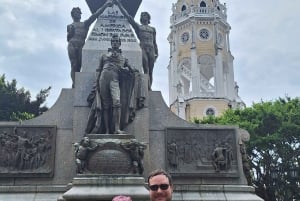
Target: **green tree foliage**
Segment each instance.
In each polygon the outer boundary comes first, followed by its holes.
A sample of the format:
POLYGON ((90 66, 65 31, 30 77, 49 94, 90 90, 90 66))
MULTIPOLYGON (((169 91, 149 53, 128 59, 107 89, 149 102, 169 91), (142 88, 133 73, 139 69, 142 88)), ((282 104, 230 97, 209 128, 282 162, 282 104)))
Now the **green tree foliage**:
POLYGON ((227 110, 222 117, 216 117, 210 116, 200 121, 200 123, 205 124, 237 125, 241 128, 245 129, 250 133, 251 138, 247 145, 247 152, 250 158, 250 162, 253 175, 253 183, 256 188, 258 195, 267 201, 273 201, 278 200, 282 201, 293 200, 300 200, 299 175, 300 153, 300 98, 293 99, 286 97, 274 101, 257 103, 252 106, 242 110, 227 110), (295 167, 299 178, 292 177, 292 171, 295 167))
POLYGON ((45 106, 42 106, 49 94, 51 87, 44 89, 40 90, 36 97, 36 100, 31 101, 31 95, 29 91, 27 91, 23 88, 17 90, 17 82, 15 79, 8 83, 5 79, 5 75, 1 75, 0 78, 0 121, 13 121, 24 120, 32 118, 37 116, 49 109, 45 106))

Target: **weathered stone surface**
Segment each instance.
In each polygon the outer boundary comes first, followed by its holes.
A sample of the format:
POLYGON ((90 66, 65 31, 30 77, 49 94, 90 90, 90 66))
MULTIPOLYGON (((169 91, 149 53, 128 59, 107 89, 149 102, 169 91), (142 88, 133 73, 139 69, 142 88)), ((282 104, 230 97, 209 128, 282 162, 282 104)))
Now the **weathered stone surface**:
POLYGON ((233 185, 235 186, 229 185, 209 185, 193 186, 183 185, 177 188, 175 185, 175 187, 172 200, 176 201, 179 200, 185 200, 196 201, 200 200, 219 201, 254 201, 263 201, 263 200, 254 194, 254 188, 249 186, 239 185, 240 186, 233 185))
POLYGON ((88 165, 84 173, 101 174, 106 174, 110 175, 119 174, 125 175, 142 174, 143 172, 139 173, 139 168, 144 168, 143 166, 141 167, 137 166, 142 164, 143 158, 140 154, 147 148, 142 142, 138 142, 132 135, 123 134, 105 135, 97 134, 93 134, 89 137, 91 137, 91 146, 98 147, 88 154, 86 161, 88 165))
POLYGON ((87 39, 83 48, 82 55, 82 72, 90 72, 95 73, 99 65, 100 56, 107 53, 107 49, 111 47, 110 41, 113 34, 118 34, 121 39, 121 45, 122 53, 129 61, 132 67, 142 72, 142 52, 134 33, 131 28, 127 20, 121 13, 118 7, 115 5, 106 9, 102 15, 101 14, 92 29, 90 34, 87 39))
POLYGON ((166 160, 167 158, 166 166, 168 170, 173 176, 198 177, 238 177, 237 156, 237 146, 236 148, 237 130, 234 128, 209 128, 211 129, 185 128, 172 127, 166 129, 166 142, 165 146, 166 150, 166 160), (222 168, 217 171, 213 165, 218 165, 218 163, 222 163, 223 169, 222 168), (217 157, 221 160, 218 161, 213 161, 217 157), (220 155, 218 156, 214 157, 214 153, 220 155), (221 151, 216 152, 216 148, 221 151))
MULTIPOLYGON (((59 131, 59 129, 64 129, 64 130, 73 128, 73 110, 74 94, 75 90, 73 89, 62 89, 62 90, 57 100, 54 104, 48 111, 37 117, 36 118, 21 122, 22 125, 56 125, 59 131)), ((18 125, 19 122, 14 123, 18 125)))
POLYGON ((179 183, 186 184, 194 184, 198 185, 209 184, 230 184, 243 185, 247 184, 242 168, 241 154, 236 150, 239 150, 239 144, 240 138, 239 129, 234 126, 199 125, 193 124, 185 121, 173 114, 166 105, 163 100, 160 92, 150 91, 149 93, 150 127, 149 131, 150 155, 150 169, 155 169, 163 167, 168 169, 179 183), (208 159, 213 153, 209 153, 215 149, 208 146, 215 146, 214 142, 230 139, 230 144, 233 148, 235 154, 231 170, 217 173, 210 164, 211 160, 204 161, 207 165, 199 163, 200 160, 191 160, 191 163, 185 162, 180 165, 180 169, 175 169, 171 167, 168 158, 172 156, 168 152, 168 147, 172 142, 173 137, 177 143, 197 143, 201 140, 205 142, 209 142, 207 146, 201 147, 211 151, 206 151, 201 155, 208 154, 208 159), (197 140, 189 139, 197 136, 197 140), (187 175, 191 175, 188 178, 187 175))
POLYGON ((0 126, 0 177, 52 177, 54 170, 54 160, 56 147, 56 126, 0 126))
POLYGON ((80 177, 75 177, 73 181, 73 187, 62 196, 66 201, 79 200, 85 201, 86 200, 111 200, 116 195, 126 195, 130 196, 134 200, 138 200, 140 201, 149 200, 148 196, 148 192, 144 186, 144 178, 140 177, 116 175, 112 176, 113 175, 84 175, 80 177))
POLYGON ((57 198, 62 195, 61 194, 67 190, 67 187, 65 185, 61 186, 57 185, 53 186, 46 185, 34 186, 24 185, 22 186, 0 186, 0 200, 3 201, 57 201, 57 198))
POLYGON ((123 152, 123 151, 113 149, 109 150, 107 149, 105 150, 96 152, 92 154, 89 160, 89 164, 88 169, 89 170, 96 173, 109 174, 126 174, 130 173, 131 167, 131 161, 129 155, 123 152))

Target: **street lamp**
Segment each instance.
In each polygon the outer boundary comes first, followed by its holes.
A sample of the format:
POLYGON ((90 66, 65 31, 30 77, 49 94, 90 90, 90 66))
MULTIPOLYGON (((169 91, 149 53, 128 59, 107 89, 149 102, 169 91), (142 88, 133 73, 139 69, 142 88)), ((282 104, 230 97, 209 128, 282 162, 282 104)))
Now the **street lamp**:
POLYGON ((299 188, 299 167, 297 166, 291 166, 286 169, 287 170, 280 169, 277 167, 271 167, 270 172, 270 178, 271 180, 270 185, 273 198, 274 201, 275 199, 281 197, 284 201, 288 200, 289 201, 296 200, 294 199, 299 200, 298 190, 299 188), (281 180, 284 179, 283 181, 288 182, 284 184, 288 187, 284 190, 279 187, 282 185, 281 180))
POLYGON ((291 197, 293 201, 294 199, 298 197, 294 197, 297 196, 298 192, 299 185, 297 181, 298 181, 299 177, 299 173, 298 168, 294 166, 294 167, 289 168, 288 173, 290 177, 291 181, 290 183, 291 187, 291 197))
POLYGON ((299 175, 298 169, 294 167, 294 168, 289 169, 289 174, 290 176, 293 180, 298 179, 299 175))
POLYGON ((270 175, 272 180, 277 180, 278 178, 278 169, 277 168, 275 169, 271 169, 270 175))
POLYGON ((279 171, 278 167, 273 167, 275 166, 271 167, 270 174, 271 180, 270 185, 271 193, 270 197, 271 195, 273 199, 271 200, 276 200, 276 196, 277 192, 276 190, 277 186, 276 187, 279 176, 279 171))

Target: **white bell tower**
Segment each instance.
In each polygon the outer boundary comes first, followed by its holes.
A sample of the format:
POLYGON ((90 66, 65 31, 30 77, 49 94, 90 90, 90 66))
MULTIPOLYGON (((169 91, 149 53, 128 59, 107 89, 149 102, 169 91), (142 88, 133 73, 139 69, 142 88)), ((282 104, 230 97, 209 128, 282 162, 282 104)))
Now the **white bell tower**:
POLYGON ((238 95, 238 87, 234 79, 233 60, 234 59, 230 51, 229 34, 231 28, 227 21, 227 16, 226 5, 219 2, 219 0, 178 0, 172 7, 172 15, 170 19, 171 27, 171 32, 168 38, 170 45, 170 59, 168 68, 169 86, 169 97, 171 110, 183 119, 190 120, 194 117, 201 118, 208 115, 220 115, 225 110, 229 108, 240 108, 246 106, 238 95))

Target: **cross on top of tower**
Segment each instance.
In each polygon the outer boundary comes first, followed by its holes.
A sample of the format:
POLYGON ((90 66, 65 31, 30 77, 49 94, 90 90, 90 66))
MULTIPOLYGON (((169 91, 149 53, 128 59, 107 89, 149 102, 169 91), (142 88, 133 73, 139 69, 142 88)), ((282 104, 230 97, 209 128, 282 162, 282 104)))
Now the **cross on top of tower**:
MULTIPOLYGON (((135 17, 137 11, 142 1, 143 0, 121 0, 123 6, 132 17, 135 17)), ((88 5, 92 13, 96 12, 98 8, 99 8, 108 0, 86 0, 86 2, 88 5)))

